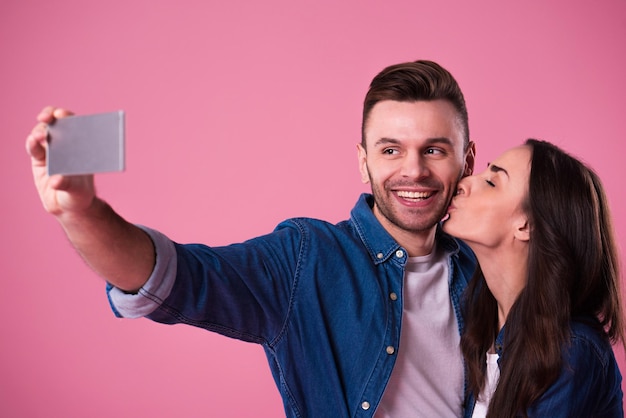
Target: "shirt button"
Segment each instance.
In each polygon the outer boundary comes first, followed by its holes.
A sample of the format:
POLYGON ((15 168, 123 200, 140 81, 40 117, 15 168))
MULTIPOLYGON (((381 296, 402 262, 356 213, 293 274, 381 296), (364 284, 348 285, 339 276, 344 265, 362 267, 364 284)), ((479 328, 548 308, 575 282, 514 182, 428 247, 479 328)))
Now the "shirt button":
POLYGON ((361 408, 364 410, 368 410, 370 407, 370 403, 366 401, 364 401, 363 403, 362 401, 361 408))
POLYGON ((384 257, 383 253, 378 253, 377 256, 378 259, 382 259, 384 257))
POLYGON ((395 254, 397 258, 402 258, 404 256, 404 252, 401 250, 397 250, 395 254))
POLYGON ((396 301, 398 298, 397 294, 395 292, 391 292, 389 296, 392 301, 396 301))
POLYGON ((395 350, 393 346, 387 346, 386 349, 387 354, 391 355, 395 353, 395 350))

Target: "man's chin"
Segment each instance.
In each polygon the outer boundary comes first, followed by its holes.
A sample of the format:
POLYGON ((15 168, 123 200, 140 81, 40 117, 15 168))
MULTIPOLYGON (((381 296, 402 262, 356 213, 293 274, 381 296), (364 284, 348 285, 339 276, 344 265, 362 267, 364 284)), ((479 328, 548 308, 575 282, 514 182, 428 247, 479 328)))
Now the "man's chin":
POLYGON ((436 227, 439 223, 439 218, 434 218, 416 222, 415 220, 404 222, 400 222, 395 224, 399 226, 399 227, 409 232, 414 233, 421 233, 429 231, 436 227))
POLYGON ((446 210, 442 210, 434 216, 431 212, 425 213, 419 208, 396 207, 393 211, 389 206, 382 207, 376 204, 374 208, 374 212, 378 219, 384 223, 390 223, 395 227, 413 233, 419 233, 429 231, 437 225, 445 214, 446 210))

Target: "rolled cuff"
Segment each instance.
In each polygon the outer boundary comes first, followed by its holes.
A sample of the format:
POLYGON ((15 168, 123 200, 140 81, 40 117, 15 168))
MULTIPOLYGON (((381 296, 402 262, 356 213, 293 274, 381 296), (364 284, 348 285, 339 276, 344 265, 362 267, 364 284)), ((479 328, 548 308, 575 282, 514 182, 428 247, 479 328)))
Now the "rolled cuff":
POLYGON ((152 273, 147 282, 141 287, 137 293, 127 293, 107 283, 107 296, 112 309, 116 316, 127 318, 138 318, 148 315, 156 310, 170 294, 175 281, 177 266, 177 258, 174 243, 162 233, 143 226, 137 225, 149 235, 155 246, 155 265, 152 273))

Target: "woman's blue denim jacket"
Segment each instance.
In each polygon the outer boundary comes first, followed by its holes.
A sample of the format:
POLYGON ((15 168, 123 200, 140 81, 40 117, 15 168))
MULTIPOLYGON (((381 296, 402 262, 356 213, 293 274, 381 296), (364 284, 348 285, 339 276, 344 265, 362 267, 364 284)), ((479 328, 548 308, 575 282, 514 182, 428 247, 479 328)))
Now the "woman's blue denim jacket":
MULTIPOLYGON (((623 395, 621 387, 621 375, 611 346, 607 339, 599 333, 597 329, 588 324, 595 319, 589 319, 585 321, 572 321, 569 345, 563 348, 563 367, 559 377, 537 401, 533 403, 527 412, 529 417, 572 418, 623 418, 623 395)), ((495 347, 500 359, 506 356, 506 348, 503 344, 506 330, 506 325, 499 333, 496 339, 495 347)), ((470 393, 464 417, 471 418, 475 403, 475 397, 470 393)))
MULTIPOLYGON (((152 320, 168 324, 183 323, 263 345, 288 417, 372 417, 390 377, 396 356, 387 347, 399 347, 403 299, 403 277, 407 254, 386 231, 372 213, 372 195, 363 194, 351 213, 351 219, 335 225, 307 218, 289 219, 278 225, 274 232, 239 244, 215 248, 197 244, 172 244, 175 251, 169 260, 157 251, 156 275, 172 276, 175 271, 175 281, 169 285, 154 286, 149 282, 163 280, 152 278, 137 295, 123 295, 115 288, 108 287, 112 307, 119 316, 145 315, 152 320), (128 315, 120 308, 130 304, 124 298, 144 298, 153 307, 136 309, 128 315), (161 295, 158 287, 172 290, 161 295)), ((467 246, 438 230, 436 243, 448 252, 450 295, 461 331, 463 324, 460 312, 461 295, 475 269, 475 258, 467 246)))

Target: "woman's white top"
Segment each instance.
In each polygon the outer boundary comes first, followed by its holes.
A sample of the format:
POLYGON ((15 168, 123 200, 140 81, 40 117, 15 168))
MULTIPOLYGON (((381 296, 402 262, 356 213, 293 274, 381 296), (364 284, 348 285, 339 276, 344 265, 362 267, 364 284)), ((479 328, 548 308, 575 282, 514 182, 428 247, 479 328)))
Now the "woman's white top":
POLYGON ((486 417, 488 406, 494 392, 497 386, 500 374, 499 368, 497 362, 499 357, 498 354, 493 354, 487 353, 486 363, 487 363, 486 383, 483 391, 477 399, 473 412, 472 418, 482 418, 486 417))

